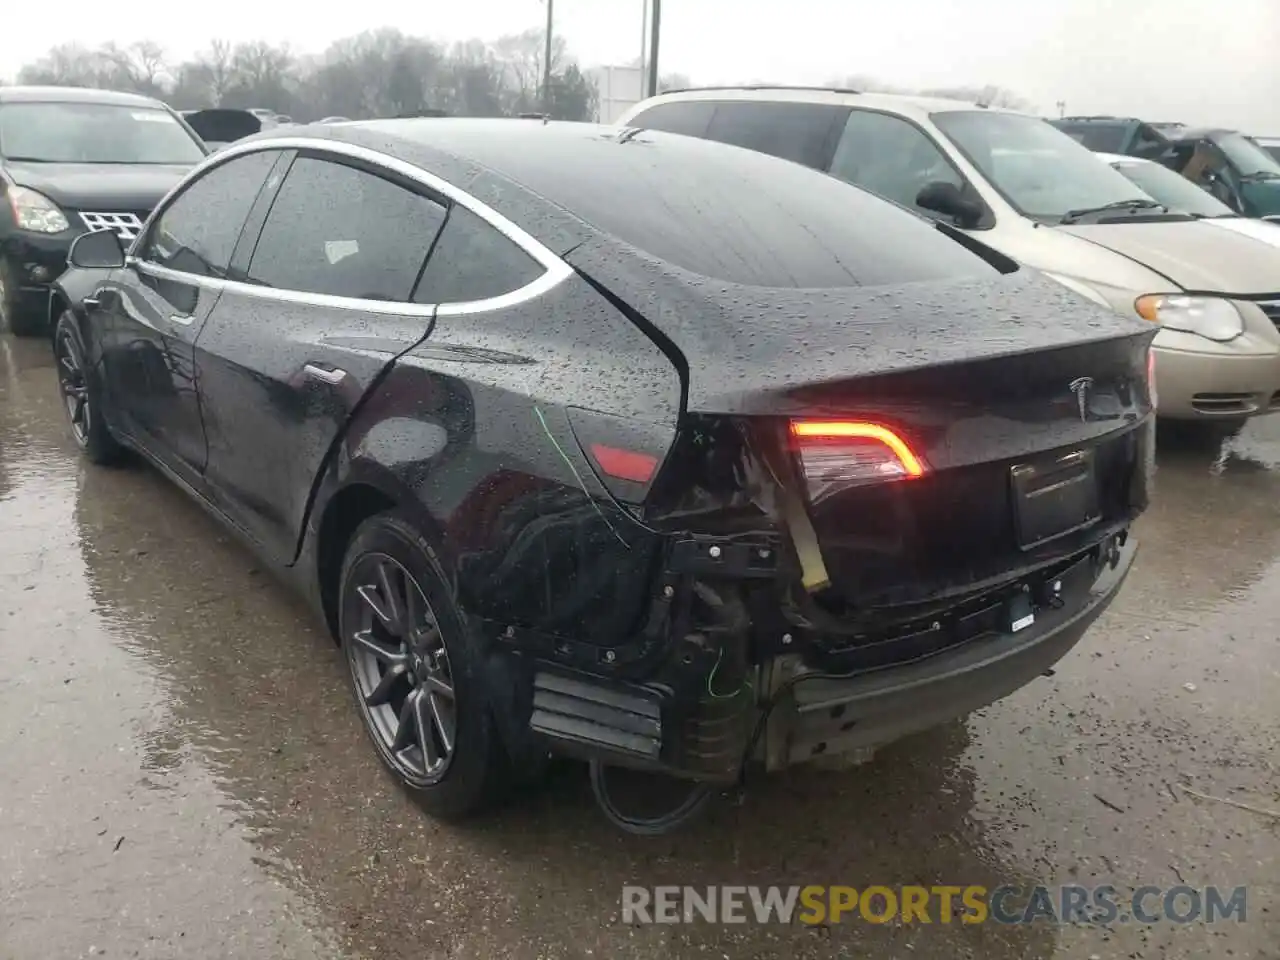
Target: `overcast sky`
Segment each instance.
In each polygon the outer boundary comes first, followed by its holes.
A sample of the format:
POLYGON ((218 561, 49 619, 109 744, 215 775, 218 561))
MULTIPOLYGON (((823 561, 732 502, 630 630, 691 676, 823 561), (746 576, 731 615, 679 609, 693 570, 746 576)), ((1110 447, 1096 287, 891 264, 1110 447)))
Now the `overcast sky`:
MULTIPOLYGON (((1157 120, 1232 126, 1257 134, 1280 134, 1280 0, 932 0, 664 0, 661 69, 687 74, 697 83, 760 81, 821 84, 841 75, 870 75, 901 85, 999 84, 1023 95, 1050 114, 1063 99, 1069 113, 1119 113, 1157 120)), ((46 44, 157 39, 177 57, 189 56, 213 37, 287 42, 299 52, 317 52, 333 39, 383 25, 447 41, 512 33, 543 24, 545 0, 341 0, 299 4, 225 0, 197 9, 163 0, 128 0, 120 5, 93 0, 62 0, 55 19, 31 0, 10 0, 0 32, 0 75, 11 77, 46 44)), ((583 65, 628 62, 639 55, 643 0, 555 0, 556 26, 583 65)))

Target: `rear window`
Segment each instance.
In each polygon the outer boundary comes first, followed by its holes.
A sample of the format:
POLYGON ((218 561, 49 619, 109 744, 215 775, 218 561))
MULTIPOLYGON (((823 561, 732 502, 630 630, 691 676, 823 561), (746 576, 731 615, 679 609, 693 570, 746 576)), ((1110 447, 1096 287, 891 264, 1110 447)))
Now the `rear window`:
POLYGON ((627 126, 658 130, 690 136, 705 137, 715 110, 715 103, 708 101, 675 101, 655 105, 639 113, 628 122, 627 126))
POLYGON ((494 134, 450 137, 460 152, 505 174, 602 231, 656 258, 693 273, 731 283, 769 287, 810 288, 889 285, 993 274, 995 268, 937 230, 929 221, 828 175, 755 152, 688 137, 672 137, 659 132, 601 133, 597 127, 574 131, 551 127, 517 144, 494 134), (564 139, 580 140, 567 150, 564 139))
POLYGON ((755 150, 822 170, 829 168, 837 139, 851 108, 827 104, 772 102, 729 101, 717 104, 708 129, 707 139, 755 150))
POLYGON ((1091 123, 1058 123, 1054 125, 1092 151, 1117 154, 1123 153, 1127 138, 1128 127, 1124 125, 1091 123))

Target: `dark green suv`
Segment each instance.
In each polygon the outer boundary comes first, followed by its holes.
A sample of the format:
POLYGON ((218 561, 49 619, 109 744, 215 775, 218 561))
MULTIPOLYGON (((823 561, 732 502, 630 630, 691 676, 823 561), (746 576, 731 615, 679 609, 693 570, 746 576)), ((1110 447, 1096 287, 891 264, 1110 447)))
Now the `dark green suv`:
POLYGON ((1242 216, 1280 221, 1280 162, 1253 139, 1239 132, 1222 129, 1186 129, 1172 142, 1168 151, 1156 159, 1178 172, 1184 172, 1198 150, 1208 159, 1205 172, 1195 181, 1242 216))

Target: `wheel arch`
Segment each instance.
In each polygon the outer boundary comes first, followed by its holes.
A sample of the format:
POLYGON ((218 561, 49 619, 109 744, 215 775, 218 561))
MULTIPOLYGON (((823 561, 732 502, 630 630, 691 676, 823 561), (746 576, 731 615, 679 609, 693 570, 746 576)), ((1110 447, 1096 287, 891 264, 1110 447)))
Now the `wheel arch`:
POLYGON ((338 599, 342 567, 347 548, 359 527, 372 516, 395 509, 409 515, 421 534, 437 549, 443 544, 442 527, 417 500, 390 472, 375 464, 358 462, 347 466, 342 476, 331 481, 331 489, 317 505, 314 539, 314 561, 317 595, 327 625, 336 642, 338 638, 338 599))
POLYGON ((48 317, 48 326, 50 342, 55 342, 57 326, 63 312, 70 309, 79 319, 65 293, 55 285, 50 294, 48 317))

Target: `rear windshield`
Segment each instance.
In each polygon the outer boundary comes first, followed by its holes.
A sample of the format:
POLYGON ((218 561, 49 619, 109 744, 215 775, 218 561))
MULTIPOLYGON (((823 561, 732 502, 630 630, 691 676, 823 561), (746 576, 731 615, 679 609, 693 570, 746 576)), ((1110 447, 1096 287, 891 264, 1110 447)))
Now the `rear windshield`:
POLYGON ((0 154, 13 161, 101 164, 196 164, 206 155, 200 145, 171 113, 159 108, 92 103, 50 102, 15 102, 0 105, 0 154))
POLYGON ((1056 122, 1053 124, 1092 151, 1108 153, 1124 153, 1129 126, 1114 124, 1056 122))
POLYGON ((731 283, 769 287, 810 288, 890 285, 992 275, 996 268, 937 230, 929 221, 831 176, 756 152, 689 137, 652 131, 557 132, 553 124, 542 137, 526 137, 516 144, 503 137, 462 135, 448 139, 462 152, 508 176, 599 229, 653 257, 690 272, 731 283), (562 138, 579 140, 569 150, 562 138))

